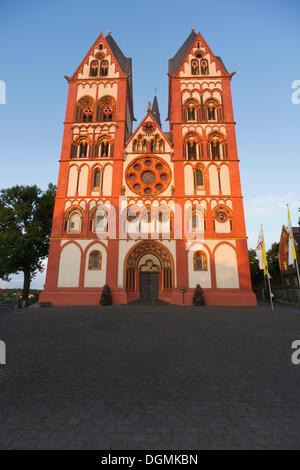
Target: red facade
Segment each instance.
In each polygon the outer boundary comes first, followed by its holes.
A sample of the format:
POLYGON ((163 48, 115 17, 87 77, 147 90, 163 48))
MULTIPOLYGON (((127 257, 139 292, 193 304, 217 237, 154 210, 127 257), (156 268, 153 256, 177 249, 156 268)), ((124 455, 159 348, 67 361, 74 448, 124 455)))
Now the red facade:
POLYGON ((181 288, 185 289, 184 304, 191 304, 195 285, 202 285, 206 305, 256 305, 256 300, 251 288, 244 214, 230 85, 232 74, 228 73, 221 59, 215 56, 199 33, 192 32, 179 50, 169 62, 169 133, 162 132, 158 105, 156 97, 137 129, 132 133, 133 112, 131 59, 125 57, 109 33, 106 37, 100 35, 72 77, 67 77, 69 88, 56 199, 45 289, 40 296, 40 302, 50 302, 54 305, 98 305, 102 286, 107 283, 112 291, 113 304, 124 303, 141 298, 156 298, 180 305, 183 299, 181 288))

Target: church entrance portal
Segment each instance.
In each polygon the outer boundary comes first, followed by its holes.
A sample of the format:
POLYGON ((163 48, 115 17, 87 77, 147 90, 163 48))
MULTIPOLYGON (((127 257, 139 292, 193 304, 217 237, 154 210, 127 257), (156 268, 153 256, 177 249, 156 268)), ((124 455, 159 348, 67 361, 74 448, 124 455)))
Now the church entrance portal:
POLYGON ((126 285, 127 292, 137 295, 139 294, 140 300, 157 300, 161 293, 171 292, 173 285, 173 261, 169 251, 160 243, 152 241, 145 241, 137 244, 133 247, 125 261, 126 285))
POLYGON ((143 300, 154 300, 158 299, 159 291, 159 273, 157 272, 145 272, 141 271, 139 277, 140 275, 139 283, 140 289, 140 299, 143 300))

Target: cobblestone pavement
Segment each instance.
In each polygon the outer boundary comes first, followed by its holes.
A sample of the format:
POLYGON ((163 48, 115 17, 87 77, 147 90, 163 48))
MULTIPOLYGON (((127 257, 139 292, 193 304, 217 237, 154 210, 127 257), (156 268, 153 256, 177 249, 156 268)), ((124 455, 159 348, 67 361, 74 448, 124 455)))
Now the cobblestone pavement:
POLYGON ((300 337, 300 309, 278 306, 273 314, 268 307, 248 308, 183 307, 169 306, 68 307, 64 308, 22 309, 0 313, 0 339, 5 341, 7 346, 7 365, 0 365, 0 448, 21 449, 259 449, 295 449, 300 447, 300 365, 296 366, 291 363, 291 343, 300 337))

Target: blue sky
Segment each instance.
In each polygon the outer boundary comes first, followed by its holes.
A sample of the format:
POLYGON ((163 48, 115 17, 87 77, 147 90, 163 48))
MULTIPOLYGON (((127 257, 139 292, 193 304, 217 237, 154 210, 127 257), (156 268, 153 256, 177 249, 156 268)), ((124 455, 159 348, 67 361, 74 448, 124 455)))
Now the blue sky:
MULTIPOLYGON (((19 184, 37 184, 44 189, 50 181, 56 184, 68 85, 63 75, 71 75, 101 31, 106 34, 109 29, 126 56, 133 57, 134 112, 138 122, 144 117, 148 101, 152 99, 156 87, 164 130, 168 130, 167 113, 168 87, 167 75, 169 58, 173 56, 189 34, 192 26, 203 35, 215 54, 221 56, 228 70, 237 72, 232 81, 232 90, 246 219, 250 248, 255 246, 260 224, 264 224, 266 244, 279 240, 282 223, 286 223, 286 203, 290 204, 293 225, 297 225, 299 201, 299 141, 300 105, 292 103, 292 81, 300 80, 299 38, 300 2, 296 0, 232 1, 171 0, 157 1, 90 1, 66 0, 38 1, 2 0, 0 26, 1 47, 0 54, 0 79, 6 83, 6 104, 0 104, 0 155, 1 161, 0 188, 19 184)), ((32 285, 40 288, 44 277, 39 275, 32 285)), ((15 276, 11 286, 19 285, 20 279, 15 276)))

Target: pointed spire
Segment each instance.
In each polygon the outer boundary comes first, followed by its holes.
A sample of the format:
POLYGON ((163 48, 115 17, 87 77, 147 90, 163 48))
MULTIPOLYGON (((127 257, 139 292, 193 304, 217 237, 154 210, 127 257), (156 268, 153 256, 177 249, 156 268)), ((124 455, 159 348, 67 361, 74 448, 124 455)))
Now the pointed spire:
POLYGON ((158 102, 156 93, 156 89, 155 88, 155 93, 153 101, 151 110, 151 114, 156 121, 159 126, 161 127, 160 113, 159 110, 158 102))

